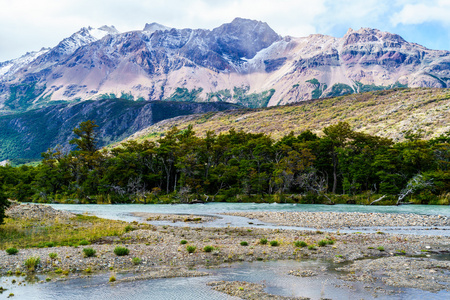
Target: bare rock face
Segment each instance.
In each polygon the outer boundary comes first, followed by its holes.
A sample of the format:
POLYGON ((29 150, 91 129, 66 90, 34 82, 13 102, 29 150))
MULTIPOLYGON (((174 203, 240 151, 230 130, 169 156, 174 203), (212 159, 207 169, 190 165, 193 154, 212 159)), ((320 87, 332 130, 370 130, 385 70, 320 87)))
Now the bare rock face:
POLYGON ((239 60, 242 58, 251 59, 261 50, 268 47, 282 38, 265 23, 240 18, 236 18, 231 23, 222 25, 211 32, 213 43, 212 47, 217 53, 228 56, 235 60, 239 60))
POLYGON ((84 28, 60 42, 56 47, 12 61, 0 63, 0 115, 48 105, 55 100, 73 101, 78 100, 100 99, 106 94, 124 92, 146 100, 161 100, 171 97, 180 88, 190 90, 203 89, 195 101, 213 101, 223 98, 227 101, 245 103, 246 99, 259 99, 272 90, 268 99, 261 100, 259 105, 275 105, 376 89, 384 89, 401 86, 418 87, 448 87, 450 83, 450 52, 431 50, 419 45, 408 42, 398 35, 369 28, 351 29, 341 38, 317 34, 302 38, 281 37, 264 22, 237 18, 230 23, 224 24, 212 30, 196 29, 177 29, 154 23, 146 24, 143 30, 120 33, 112 26, 104 26, 96 29, 90 27, 84 28), (214 95, 229 95, 222 98, 214 95))

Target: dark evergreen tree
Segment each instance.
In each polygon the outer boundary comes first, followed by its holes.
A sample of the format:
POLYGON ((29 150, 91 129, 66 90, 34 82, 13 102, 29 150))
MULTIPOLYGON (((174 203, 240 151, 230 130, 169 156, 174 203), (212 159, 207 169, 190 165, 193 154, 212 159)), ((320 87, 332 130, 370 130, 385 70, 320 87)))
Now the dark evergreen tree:
POLYGON ((4 223, 3 222, 5 215, 5 211, 8 206, 8 202, 7 198, 3 192, 1 186, 0 189, 0 225, 4 223))

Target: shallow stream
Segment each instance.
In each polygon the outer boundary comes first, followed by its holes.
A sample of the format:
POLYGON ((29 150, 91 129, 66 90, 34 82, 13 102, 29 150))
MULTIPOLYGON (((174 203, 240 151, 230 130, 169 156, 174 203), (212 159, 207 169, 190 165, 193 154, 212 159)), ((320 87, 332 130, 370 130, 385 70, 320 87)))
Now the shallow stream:
MULTIPOLYGON (((153 221, 149 223, 157 225, 184 226, 199 227, 250 227, 299 230, 317 230, 316 228, 312 228, 288 226, 281 226, 262 222, 243 217, 220 215, 220 213, 235 212, 276 211, 296 211, 319 212, 350 212, 373 213, 393 213, 410 214, 441 215, 450 217, 450 206, 413 205, 393 206, 336 205, 294 204, 267 204, 245 203, 210 203, 204 204, 155 205, 133 204, 110 205, 60 204, 51 204, 56 209, 65 210, 80 214, 85 213, 104 218, 127 221, 142 221, 142 219, 133 215, 132 212, 140 212, 170 214, 193 214, 218 217, 214 221, 206 223, 191 223, 179 222, 175 223, 167 221, 153 221)), ((341 228, 339 232, 363 232, 370 233, 381 231, 392 233, 428 235, 435 235, 450 236, 450 227, 444 227, 434 228, 414 227, 351 227, 347 228, 341 228)), ((336 229, 319 229, 323 231, 336 231, 336 229)))
MULTIPOLYGON (((313 299, 327 298, 334 299, 446 299, 450 293, 445 291, 437 293, 432 293, 414 289, 387 288, 379 283, 371 283, 351 282, 340 280, 334 274, 322 275, 319 270, 334 267, 331 263, 315 260, 307 260, 302 262, 288 261, 241 263, 235 263, 219 269, 199 269, 211 273, 211 276, 186 278, 158 279, 110 284, 108 281, 110 274, 104 274, 62 281, 21 285, 11 284, 13 279, 19 282, 24 280, 23 278, 11 277, 0 278, 0 285, 8 289, 0 297, 6 298, 9 293, 14 293, 14 299, 34 300, 55 299, 119 299, 123 300, 132 299, 152 299, 156 300, 169 299, 206 299, 210 300, 237 299, 213 290, 207 285, 208 282, 220 280, 231 281, 244 281, 262 284, 266 286, 265 292, 286 296, 309 297, 313 299), (300 277, 288 275, 289 270, 297 270, 306 268, 315 269, 318 275, 311 277, 300 277)), ((117 280, 133 274, 116 274, 117 280)))

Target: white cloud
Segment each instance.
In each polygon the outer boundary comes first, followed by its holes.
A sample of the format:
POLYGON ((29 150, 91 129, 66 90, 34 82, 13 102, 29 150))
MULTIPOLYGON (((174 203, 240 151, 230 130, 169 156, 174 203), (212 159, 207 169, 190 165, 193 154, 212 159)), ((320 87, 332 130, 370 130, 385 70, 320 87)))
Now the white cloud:
POLYGON ((168 26, 180 28, 204 28, 211 29, 232 20, 236 17, 250 18, 267 22, 274 30, 283 35, 302 36, 317 32, 314 21, 317 16, 325 12, 324 0, 311 1, 307 0, 262 0, 258 1, 250 0, 225 0, 221 1, 209 0, 154 0, 150 1, 132 0, 125 1, 119 0, 0 0, 0 53, 0 61, 19 56, 27 51, 36 50, 44 46, 54 46, 62 39, 83 27, 88 26, 115 25, 118 30, 125 31, 142 29, 146 23, 157 22, 168 26))
POLYGON ((222 0, 152 0, 148 1, 132 0, 0 0, 0 61, 17 57, 28 51, 37 50, 44 46, 54 46, 61 40, 85 26, 115 25, 118 30, 125 31, 142 29, 146 23, 157 22, 171 27, 182 28, 202 28, 211 29, 239 17, 254 19, 266 22, 280 35, 304 36, 314 33, 320 33, 341 36, 347 28, 372 27, 395 32, 395 27, 399 24, 418 24, 433 21, 450 24, 450 0, 366 0, 362 1, 348 0, 222 0))
POLYGON ((397 26, 399 24, 411 25, 412 24, 421 24, 427 22, 441 22, 447 25, 450 25, 450 1, 446 0, 441 0, 437 1, 421 1, 421 3, 407 4, 397 13, 396 13, 391 17, 391 21, 393 25, 397 26))

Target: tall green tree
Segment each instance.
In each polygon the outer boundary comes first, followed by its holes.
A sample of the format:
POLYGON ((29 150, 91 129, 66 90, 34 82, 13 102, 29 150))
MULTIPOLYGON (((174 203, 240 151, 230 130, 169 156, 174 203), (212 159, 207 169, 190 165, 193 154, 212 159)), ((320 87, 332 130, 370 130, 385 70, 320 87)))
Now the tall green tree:
POLYGON ((7 198, 3 192, 1 185, 0 187, 0 225, 2 224, 5 216, 5 211, 8 206, 8 202, 7 198))
POLYGON ((95 124, 95 121, 90 120, 79 123, 79 127, 73 128, 73 132, 78 138, 73 139, 68 143, 76 145, 79 151, 86 153, 94 153, 97 149, 97 142, 98 134, 94 129, 100 126, 95 124))
POLYGON ((340 149, 345 147, 349 140, 352 136, 353 131, 351 129, 349 124, 345 122, 340 122, 335 125, 331 125, 323 129, 325 135, 325 139, 327 139, 330 141, 331 145, 330 153, 332 157, 333 171, 333 180, 332 193, 336 193, 337 186, 338 180, 338 168, 339 162, 338 157, 338 153, 340 149))
POLYGON ((102 152, 98 151, 97 145, 98 143, 98 133, 96 130, 97 126, 94 121, 89 120, 80 123, 78 127, 74 128, 73 133, 78 137, 71 140, 70 143, 76 145, 77 149, 71 152, 73 168, 73 173, 76 180, 76 185, 77 193, 97 193, 102 170, 100 167, 104 156, 102 152))

